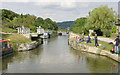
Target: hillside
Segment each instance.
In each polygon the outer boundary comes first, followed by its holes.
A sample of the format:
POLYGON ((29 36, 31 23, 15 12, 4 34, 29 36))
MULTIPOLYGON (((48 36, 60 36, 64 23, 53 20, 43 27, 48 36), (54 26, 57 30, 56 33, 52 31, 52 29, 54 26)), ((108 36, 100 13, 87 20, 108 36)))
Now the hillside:
POLYGON ((50 18, 43 19, 42 17, 38 17, 34 15, 27 14, 23 15, 24 14, 18 14, 10 10, 4 9, 0 9, 1 12, 2 10, 2 29, 5 29, 1 31, 4 32, 9 32, 7 33, 12 32, 10 33, 16 32, 16 28, 19 27, 24 26, 30 28, 31 32, 36 32, 37 31, 37 27, 41 26, 43 28, 47 30, 49 29, 52 30, 58 30, 58 26, 56 22, 51 20, 50 18))
POLYGON ((69 27, 72 27, 73 26, 73 22, 75 21, 66 21, 62 22, 59 22, 57 23, 60 29, 65 29, 69 27))

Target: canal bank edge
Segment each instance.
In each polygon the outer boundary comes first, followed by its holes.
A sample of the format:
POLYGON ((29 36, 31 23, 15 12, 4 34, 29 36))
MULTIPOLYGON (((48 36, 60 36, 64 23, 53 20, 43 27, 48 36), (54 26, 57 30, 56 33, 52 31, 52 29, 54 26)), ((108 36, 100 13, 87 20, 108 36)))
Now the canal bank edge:
POLYGON ((113 54, 109 51, 103 50, 96 47, 92 47, 84 44, 79 44, 81 43, 77 44, 75 40, 77 38, 75 37, 79 35, 72 33, 70 33, 69 36, 69 40, 68 41, 70 46, 75 49, 78 50, 79 50, 91 53, 100 55, 108 57, 120 63, 120 58, 118 54, 113 54))
MULTIPOLYGON (((43 39, 39 39, 30 43, 25 43, 18 45, 17 46, 17 51, 19 52, 31 50, 36 48, 43 43, 42 42, 43 39)), ((51 33, 51 38, 57 36, 57 32, 53 31, 52 35, 51 33)))
POLYGON ((30 43, 21 44, 19 45, 17 51, 25 51, 34 49, 40 44, 38 42, 34 41, 30 43))

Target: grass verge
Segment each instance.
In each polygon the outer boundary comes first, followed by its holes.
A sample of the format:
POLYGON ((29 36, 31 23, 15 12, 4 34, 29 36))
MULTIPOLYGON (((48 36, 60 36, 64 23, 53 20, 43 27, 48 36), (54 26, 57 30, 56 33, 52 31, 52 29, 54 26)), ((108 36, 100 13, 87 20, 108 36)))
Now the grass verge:
POLYGON ((7 40, 8 39, 12 40, 10 42, 14 44, 14 49, 16 50, 17 49, 17 45, 24 43, 28 43, 32 42, 31 39, 27 38, 22 35, 18 34, 2 34, 2 39, 7 40))
POLYGON ((2 27, 2 32, 9 33, 17 33, 17 30, 5 27, 2 27))
MULTIPOLYGON (((114 45, 107 43, 109 42, 99 41, 98 42, 100 46, 97 47, 100 48, 100 49, 109 51, 112 50, 113 46, 114 45)), ((88 45, 94 47, 95 47, 95 40, 91 40, 92 43, 80 42, 83 44, 88 45)))

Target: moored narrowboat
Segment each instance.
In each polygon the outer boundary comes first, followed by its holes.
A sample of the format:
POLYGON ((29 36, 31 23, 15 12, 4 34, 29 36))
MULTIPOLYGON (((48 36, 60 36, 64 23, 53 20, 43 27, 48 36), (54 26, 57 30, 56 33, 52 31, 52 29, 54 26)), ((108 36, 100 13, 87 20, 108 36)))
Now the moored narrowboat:
POLYGON ((61 36, 62 34, 61 30, 60 32, 57 34, 61 36))
POLYGON ((7 56, 13 54, 13 44, 12 43, 8 43, 8 41, 6 40, 0 40, 0 57, 4 56, 2 57, 7 56))
POLYGON ((42 37, 43 39, 47 39, 48 37, 48 32, 44 32, 42 37))

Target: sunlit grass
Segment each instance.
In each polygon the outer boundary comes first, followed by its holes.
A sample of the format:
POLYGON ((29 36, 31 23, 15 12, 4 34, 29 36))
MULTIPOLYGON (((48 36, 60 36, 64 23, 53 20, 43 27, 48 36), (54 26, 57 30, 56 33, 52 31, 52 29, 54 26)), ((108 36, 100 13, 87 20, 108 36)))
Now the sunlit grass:
POLYGON ((25 37, 25 36, 17 34, 2 34, 2 39, 6 40, 9 39, 10 39, 10 42, 13 43, 15 49, 16 51, 17 45, 25 43, 29 43, 32 42, 31 39, 25 37))
MULTIPOLYGON (((112 50, 113 46, 114 45, 107 43, 109 42, 99 41, 98 40, 99 45, 98 48, 100 48, 100 49, 109 51, 112 50), (100 44, 101 44, 101 45, 100 46, 100 44)), ((88 45, 94 47, 95 47, 95 40, 91 40, 92 43, 90 43, 82 42, 82 44, 88 45)))
POLYGON ((2 27, 2 32, 9 33, 17 33, 17 30, 5 27, 2 27))
POLYGON ((8 39, 10 39, 12 43, 18 43, 18 44, 22 43, 26 43, 33 42, 31 40, 22 35, 16 34, 12 34, 8 36, 7 34, 7 37, 3 38, 7 40, 8 39))

